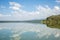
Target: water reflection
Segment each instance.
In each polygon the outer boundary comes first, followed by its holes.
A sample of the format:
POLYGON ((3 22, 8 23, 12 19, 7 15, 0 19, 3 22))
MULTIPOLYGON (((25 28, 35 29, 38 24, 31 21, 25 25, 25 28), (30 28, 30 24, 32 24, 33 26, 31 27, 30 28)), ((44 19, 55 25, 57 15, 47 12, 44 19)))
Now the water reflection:
POLYGON ((44 36, 39 40, 60 40, 60 36, 58 37, 54 37, 56 36, 52 34, 48 37, 44 36))
POLYGON ((0 40, 11 40, 11 37, 9 36, 12 36, 12 32, 11 31, 6 29, 2 29, 1 31, 0 29, 0 40))
POLYGON ((1 34, 0 39, 3 40, 60 40, 60 29, 55 29, 47 27, 45 24, 39 24, 27 23, 0 23, 0 36, 1 34), (2 36, 5 36, 5 39, 2 38, 2 36), (1 33, 1 31, 2 31, 2 32, 1 33))
POLYGON ((19 40, 39 40, 39 37, 37 37, 37 33, 35 32, 34 32, 28 31, 30 32, 25 32, 20 35, 21 37, 21 39, 19 40))

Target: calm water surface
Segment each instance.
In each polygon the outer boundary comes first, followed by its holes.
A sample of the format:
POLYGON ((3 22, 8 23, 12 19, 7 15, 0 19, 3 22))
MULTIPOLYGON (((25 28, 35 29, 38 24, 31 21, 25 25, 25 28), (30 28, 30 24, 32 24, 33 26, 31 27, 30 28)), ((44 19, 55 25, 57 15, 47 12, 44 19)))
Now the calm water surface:
POLYGON ((60 40, 60 29, 52 28, 47 27, 45 24, 41 24, 27 23, 0 23, 0 40, 60 40))

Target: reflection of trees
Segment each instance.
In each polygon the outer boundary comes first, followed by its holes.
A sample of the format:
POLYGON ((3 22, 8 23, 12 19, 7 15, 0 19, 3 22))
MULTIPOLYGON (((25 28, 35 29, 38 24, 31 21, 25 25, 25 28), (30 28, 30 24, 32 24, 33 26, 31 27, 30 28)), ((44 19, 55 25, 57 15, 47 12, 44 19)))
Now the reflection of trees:
POLYGON ((20 35, 21 37, 21 39, 19 40, 39 40, 39 37, 37 37, 37 33, 35 32, 25 32, 20 35))
POLYGON ((48 27, 55 28, 59 28, 60 30, 60 25, 56 25, 58 24, 54 25, 46 24, 48 27))
POLYGON ((9 37, 13 34, 12 33, 11 31, 6 29, 2 29, 1 31, 0 29, 0 40, 11 40, 11 37, 9 37))

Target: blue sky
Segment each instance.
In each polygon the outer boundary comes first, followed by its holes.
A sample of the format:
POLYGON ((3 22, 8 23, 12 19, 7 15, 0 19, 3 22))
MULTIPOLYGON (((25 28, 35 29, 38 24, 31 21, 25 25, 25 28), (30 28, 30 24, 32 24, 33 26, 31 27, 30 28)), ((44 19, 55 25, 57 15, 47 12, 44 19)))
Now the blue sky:
POLYGON ((49 5, 51 8, 56 5, 58 5, 56 2, 56 0, 0 0, 0 5, 4 6, 9 7, 9 2, 16 2, 24 6, 25 7, 21 9, 23 9, 29 11, 35 10, 35 6, 39 5, 46 6, 44 5, 49 5))
POLYGON ((15 19, 20 20, 28 20, 37 19, 41 19, 42 17, 42 19, 47 17, 53 15, 59 14, 60 10, 60 0, 0 0, 0 20, 17 20, 15 19), (45 15, 44 16, 44 14, 45 14, 45 15))

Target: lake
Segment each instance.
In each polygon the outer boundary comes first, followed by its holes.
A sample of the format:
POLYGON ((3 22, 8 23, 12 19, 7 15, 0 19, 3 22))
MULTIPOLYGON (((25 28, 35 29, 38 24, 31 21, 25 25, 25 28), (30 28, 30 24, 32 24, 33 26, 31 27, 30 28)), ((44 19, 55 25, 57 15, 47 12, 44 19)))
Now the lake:
POLYGON ((33 23, 0 23, 0 40, 60 40, 60 29, 54 28, 50 28, 45 25, 46 24, 33 23))

